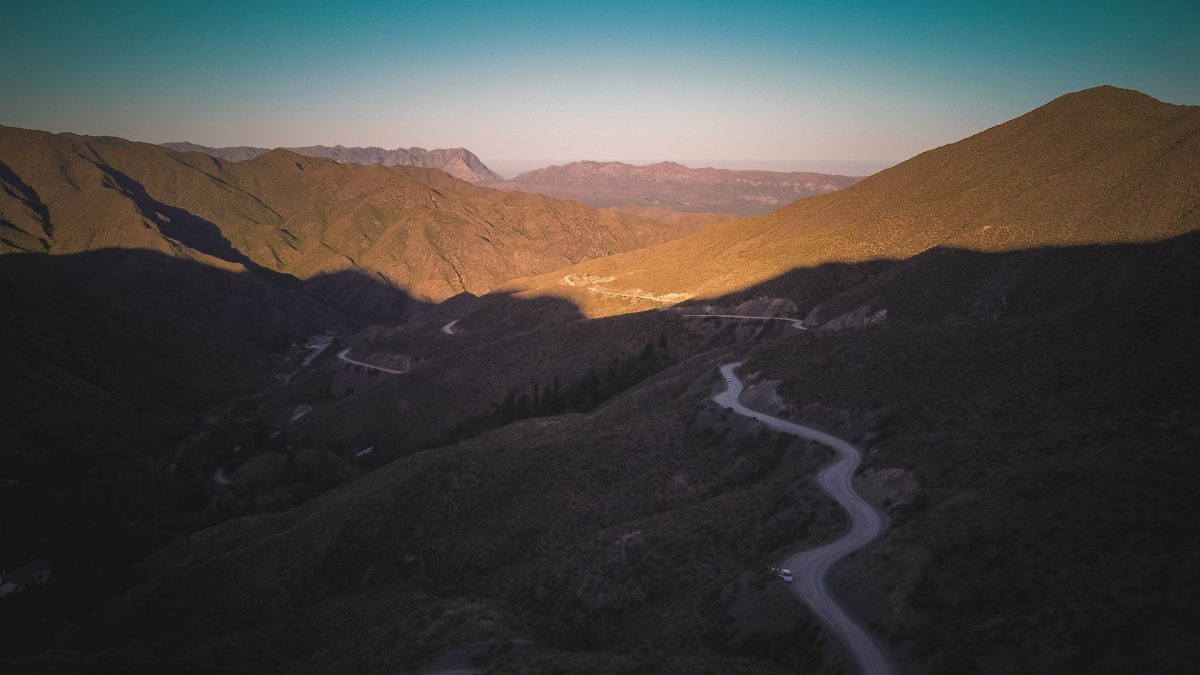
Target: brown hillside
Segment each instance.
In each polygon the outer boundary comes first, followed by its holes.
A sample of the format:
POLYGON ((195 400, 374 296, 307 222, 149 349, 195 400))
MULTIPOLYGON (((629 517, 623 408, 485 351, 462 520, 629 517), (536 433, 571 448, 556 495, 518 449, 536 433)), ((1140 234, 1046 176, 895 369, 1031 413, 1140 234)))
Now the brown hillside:
POLYGON ((667 206, 640 206, 628 204, 620 206, 602 208, 601 210, 621 212, 637 215, 661 222, 674 225, 682 235, 686 236, 717 222, 730 219, 731 215, 720 213, 690 212, 677 210, 667 206))
MULTIPOLYGON (((150 249, 233 269, 257 266, 303 279, 344 270, 362 271, 422 300, 441 300, 462 291, 485 292, 506 280, 669 239, 677 228, 637 216, 597 211, 578 203, 476 187, 433 169, 344 164, 275 150, 245 162, 231 163, 196 153, 182 154, 157 146, 122 140, 2 128, 0 132, 0 179, 7 188, 0 196, 0 249, 73 253, 113 247, 150 249)), ((352 291, 329 289, 334 295, 352 291)))
POLYGON ((805 199, 760 218, 725 221, 682 240, 577 265, 545 276, 512 283, 506 289, 570 298, 594 316, 657 307, 684 299, 714 297, 777 277, 795 268, 883 259, 905 259, 939 245, 981 251, 1006 251, 1036 247, 1163 240, 1198 228, 1200 218, 1200 108, 1166 104, 1134 91, 1103 87, 1065 95, 1025 115, 954 144, 934 149, 839 192, 805 199))

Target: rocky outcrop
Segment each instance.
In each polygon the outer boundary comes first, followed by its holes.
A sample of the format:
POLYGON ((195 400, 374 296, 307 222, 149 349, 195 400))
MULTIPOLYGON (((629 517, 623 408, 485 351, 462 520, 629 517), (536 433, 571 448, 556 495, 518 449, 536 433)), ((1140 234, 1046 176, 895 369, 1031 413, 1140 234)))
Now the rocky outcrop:
POLYGON ((464 148, 438 149, 428 150, 419 147, 401 148, 390 150, 378 147, 347 147, 339 146, 316 146, 289 148, 295 152, 305 156, 330 158, 341 163, 368 164, 378 163, 387 166, 415 166, 440 169, 457 178, 471 182, 492 181, 502 179, 499 175, 489 169, 475 154, 464 148))
MULTIPOLYGON (((492 171, 472 152, 464 148, 438 149, 428 150, 419 147, 388 149, 373 146, 369 147, 323 146, 311 146, 286 148, 303 156, 326 158, 345 164, 381 164, 385 166, 414 166, 439 169, 457 178, 471 182, 497 181, 503 178, 492 171)), ((245 146, 217 148, 197 145, 187 142, 162 143, 167 148, 182 152, 200 152, 233 162, 252 159, 266 153, 270 149, 245 146)))

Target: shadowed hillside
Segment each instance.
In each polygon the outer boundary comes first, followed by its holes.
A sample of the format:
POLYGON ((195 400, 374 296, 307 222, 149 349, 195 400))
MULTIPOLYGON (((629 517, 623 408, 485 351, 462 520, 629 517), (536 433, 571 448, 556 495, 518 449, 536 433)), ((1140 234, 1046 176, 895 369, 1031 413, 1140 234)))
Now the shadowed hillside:
MULTIPOLYGON (((502 671, 525 668, 670 672, 704 667, 750 673, 838 667, 843 656, 765 570, 783 554, 832 537, 842 518, 811 481, 826 454, 721 412, 707 398, 717 388, 716 365, 740 357, 753 405, 831 430, 868 450, 859 484, 893 521, 883 541, 855 555, 838 576, 843 590, 910 671, 1016 672, 1077 669, 1097 661, 1169 671, 1192 657, 1173 617, 1192 622, 1194 575, 1171 553, 1190 546, 1185 524, 1200 511, 1184 475, 1192 475, 1200 412, 1185 354, 1200 334, 1200 310, 1193 299, 1200 249, 1193 234, 1161 243, 988 253, 939 248, 894 282, 900 292, 886 320, 857 330, 801 332, 781 322, 751 323, 660 312, 529 325, 517 350, 485 321, 521 314, 521 304, 494 316, 482 305, 461 308, 461 333, 405 343, 405 335, 363 335, 362 355, 387 348, 428 350, 408 374, 384 379, 364 373, 334 401, 308 400, 314 409, 295 423, 276 422, 298 444, 355 437, 350 446, 402 441, 404 423, 360 435, 395 408, 420 421, 456 403, 424 397, 441 383, 467 407, 473 389, 490 389, 498 405, 506 388, 568 372, 586 359, 553 350, 568 341, 588 350, 660 330, 676 363, 588 413, 536 416, 448 447, 410 454, 297 510, 225 524, 164 549, 143 566, 138 587, 107 608, 78 645, 114 645, 138 635, 140 658, 165 658, 172 667, 316 670, 347 661, 368 669, 418 666, 439 655, 486 640, 478 661, 502 671), (399 646, 383 648, 367 630, 327 637, 329 626, 362 612, 406 634, 399 646), (1009 268, 1029 273, 1004 306, 977 306, 975 294, 1009 268), (1065 269, 1100 269, 1106 283, 1061 284, 1055 276, 1065 269), (413 616, 457 616, 433 631, 405 631, 413 616), (1097 650, 1090 635, 1110 634, 1110 651, 1097 650), (375 606, 379 597, 406 608, 399 614, 375 606), (596 324, 594 344, 578 332, 596 324), (296 632, 310 637, 304 645, 285 637, 296 632)), ((767 302, 765 291, 819 289, 830 278, 870 277, 867 265, 803 269, 739 296, 714 300, 717 308, 767 302)), ((312 363, 310 377, 342 367, 312 363)))
MULTIPOLYGON (((55 591, 39 599, 4 598, 2 610, 6 634, 27 636, 26 648, 36 648, 122 586, 131 564, 179 534, 228 518, 213 498, 212 477, 222 458, 186 452, 185 437, 209 432, 225 418, 245 413, 247 404, 270 387, 282 358, 297 338, 327 331, 346 331, 383 316, 395 319, 416 304, 385 284, 349 271, 285 284, 251 271, 236 273, 194 261, 144 250, 109 249, 68 255, 12 254, 0 256, 0 315, 6 328, 0 335, 0 476, 0 511, 22 515, 6 523, 0 566, 6 571, 41 556, 54 563, 55 591), (325 286, 360 289, 353 300, 336 307, 317 298, 325 286)), ((303 490, 275 496, 287 506, 307 498, 303 490)), ((265 442, 251 433, 246 451, 265 442)))

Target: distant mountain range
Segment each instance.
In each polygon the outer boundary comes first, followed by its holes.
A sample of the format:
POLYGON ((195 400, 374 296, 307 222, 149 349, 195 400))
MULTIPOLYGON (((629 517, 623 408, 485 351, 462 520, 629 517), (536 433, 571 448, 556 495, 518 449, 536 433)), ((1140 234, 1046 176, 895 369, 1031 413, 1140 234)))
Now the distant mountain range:
MULTIPOLYGON (((860 181, 860 177, 804 172, 784 172, 703 168, 690 168, 674 162, 663 162, 642 166, 613 162, 582 161, 528 171, 508 180, 491 170, 473 153, 465 148, 437 149, 328 146, 319 145, 284 148, 305 157, 326 158, 342 164, 381 164, 385 166, 413 166, 439 169, 459 179, 506 191, 518 191, 580 201, 596 208, 667 209, 689 213, 760 215, 801 198, 842 189, 860 181)), ((247 161, 271 152, 269 148, 248 146, 210 147, 187 142, 169 142, 160 146, 180 152, 199 152, 232 162, 247 161)))
MULTIPOLYGON (((428 150, 419 147, 388 149, 377 147, 317 146, 286 148, 292 152, 309 157, 328 158, 340 163, 357 164, 381 164, 385 166, 414 166, 440 169, 457 178, 470 182, 477 182, 502 180, 501 176, 490 170, 475 154, 464 148, 438 149, 428 150)), ((187 142, 173 142, 160 144, 164 147, 181 152, 200 152, 230 161, 237 162, 255 158, 270 151, 269 148, 239 146, 215 148, 187 142)))
POLYGON ((492 187, 505 190, 517 190, 582 201, 594 207, 666 207, 687 212, 714 212, 741 215, 756 215, 766 213, 804 197, 835 191, 852 185, 862 179, 858 177, 806 172, 782 172, 688 167, 672 161, 640 166, 617 162, 582 161, 559 166, 552 166, 523 173, 510 180, 488 183, 492 187))

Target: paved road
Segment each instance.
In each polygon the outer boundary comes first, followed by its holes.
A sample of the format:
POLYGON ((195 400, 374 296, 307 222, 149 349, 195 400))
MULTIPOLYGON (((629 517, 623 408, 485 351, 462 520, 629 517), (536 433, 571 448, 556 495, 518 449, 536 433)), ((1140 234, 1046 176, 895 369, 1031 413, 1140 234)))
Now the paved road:
POLYGON ((792 326, 800 330, 808 330, 802 320, 784 317, 774 316, 756 316, 736 315, 714 314, 684 314, 683 317, 689 317, 700 318, 713 317, 752 320, 775 320, 786 321, 792 324, 792 326))
POLYGON ((737 401, 744 387, 735 372, 740 362, 721 365, 720 372, 728 379, 726 390, 713 397, 718 404, 739 414, 759 420, 771 428, 826 445, 838 452, 835 461, 819 471, 818 481, 822 488, 850 514, 851 528, 840 538, 825 545, 798 553, 788 558, 783 564, 793 572, 795 580, 791 587, 838 636, 851 652, 863 673, 872 675, 893 673, 891 663, 877 642, 859 625, 853 621, 832 597, 826 579, 828 570, 838 561, 867 544, 880 534, 885 524, 884 518, 857 494, 853 487, 852 478, 861 461, 860 451, 848 442, 823 432, 764 414, 746 407, 737 401))
POLYGON ((336 356, 340 359, 346 362, 382 372, 393 374, 404 374, 408 371, 391 369, 355 360, 348 357, 349 348, 345 348, 336 356))
POLYGON ((457 334, 453 327, 458 322, 458 318, 442 326, 442 332, 447 335, 452 335, 457 334))

